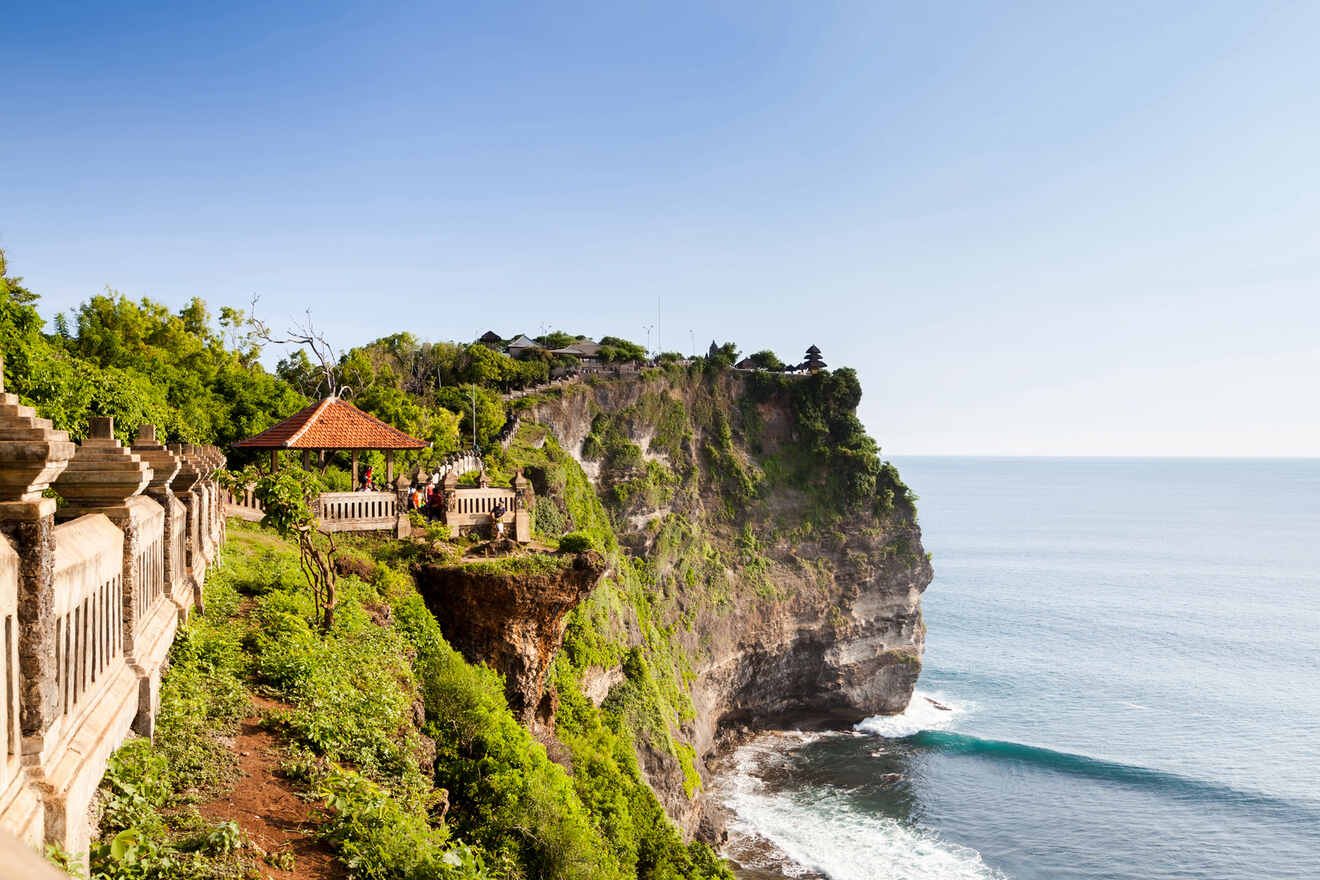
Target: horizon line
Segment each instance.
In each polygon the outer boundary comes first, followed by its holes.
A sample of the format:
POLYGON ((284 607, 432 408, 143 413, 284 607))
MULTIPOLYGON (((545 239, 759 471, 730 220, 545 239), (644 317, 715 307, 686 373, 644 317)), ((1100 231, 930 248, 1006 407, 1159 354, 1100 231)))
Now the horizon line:
POLYGON ((962 458, 1007 459, 1146 460, 1230 460, 1253 461, 1320 461, 1320 453, 1313 455, 1226 454, 1100 454, 1078 453, 1004 453, 970 452, 945 453, 935 452, 910 452, 888 453, 881 451, 881 458, 962 458))

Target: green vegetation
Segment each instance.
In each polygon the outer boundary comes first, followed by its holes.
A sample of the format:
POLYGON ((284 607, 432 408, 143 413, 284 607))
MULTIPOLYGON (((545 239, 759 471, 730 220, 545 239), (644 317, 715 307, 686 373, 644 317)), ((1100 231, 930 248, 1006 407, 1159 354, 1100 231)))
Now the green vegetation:
MULTIPOLYGON (((572 776, 553 762, 507 709, 501 679, 485 668, 471 666, 447 644, 388 541, 359 541, 356 550, 379 551, 373 563, 354 555, 364 577, 345 575, 334 625, 324 634, 294 547, 264 529, 231 523, 227 565, 207 580, 207 613, 195 617, 178 637, 163 686, 156 744, 134 740, 116 753, 104 783, 107 805, 92 863, 97 878, 239 878, 288 856, 260 852, 233 823, 206 823, 195 807, 223 793, 234 776, 234 755, 223 743, 243 716, 257 711, 248 700, 254 692, 278 702, 261 720, 284 749, 283 772, 322 812, 319 831, 354 878, 698 878, 731 876, 708 847, 684 843, 640 775, 631 743, 606 726, 601 712, 577 695, 567 696, 576 725, 565 741, 575 757, 572 776)), ((562 557, 528 555, 476 564, 557 570, 562 557)))
POLYGON ((326 488, 315 474, 294 466, 287 465, 276 470, 261 472, 251 465, 236 474, 220 471, 218 478, 230 492, 239 493, 244 486, 249 486, 264 512, 261 523, 272 528, 282 537, 294 540, 298 548, 300 568, 311 594, 322 630, 327 631, 333 627, 337 602, 336 535, 322 531, 314 511, 317 499, 326 488))
POLYGON ((134 302, 111 290, 93 297, 74 312, 72 321, 62 315, 55 332, 47 333, 36 308, 38 296, 25 288, 20 278, 7 276, 4 254, 0 251, 0 348, 5 358, 6 388, 77 439, 87 436, 88 416, 114 416, 118 435, 124 440, 144 421, 157 424, 160 436, 192 442, 225 444, 258 431, 306 404, 304 396, 264 370, 258 362, 259 348, 241 336, 233 347, 227 347, 221 331, 234 331, 243 323, 242 313, 222 308, 219 330, 215 329, 204 303, 195 299, 176 314, 149 300, 134 302))
POLYGON ((571 563, 571 557, 537 553, 523 553, 497 557, 486 560, 464 563, 465 570, 471 574, 494 576, 552 576, 558 574, 571 563))
MULTIPOLYGON (((217 325, 205 303, 196 298, 176 313, 149 299, 133 300, 109 288, 47 327, 37 310, 40 297, 7 271, 5 256, 0 250, 0 350, 6 359, 6 388, 77 440, 87 436, 88 416, 113 416, 118 437, 127 443, 140 423, 154 423, 161 438, 227 446, 271 426, 327 393, 322 368, 298 348, 280 361, 273 376, 260 363, 264 342, 243 309, 221 307, 217 325)), ((345 351, 334 366, 343 394, 359 408, 432 445, 421 452, 400 452, 395 459, 400 469, 435 464, 444 454, 472 446, 474 395, 476 399, 475 442, 488 451, 507 418, 500 392, 544 382, 552 364, 544 359, 517 360, 485 346, 421 341, 409 333, 397 333, 345 351)), ((323 472, 328 489, 351 489, 346 453, 332 457, 323 472)), ((642 349, 627 340, 609 336, 609 358, 630 360, 642 349)), ((360 460, 384 473, 384 458, 380 452, 366 452, 360 460)), ((253 453, 234 453, 235 465, 253 460, 253 453)), ((576 338, 562 334, 566 345, 576 338)))
POLYGON ((581 532, 573 532, 564 535, 559 539, 558 544, 560 551, 568 553, 581 553, 595 548, 590 536, 581 532))

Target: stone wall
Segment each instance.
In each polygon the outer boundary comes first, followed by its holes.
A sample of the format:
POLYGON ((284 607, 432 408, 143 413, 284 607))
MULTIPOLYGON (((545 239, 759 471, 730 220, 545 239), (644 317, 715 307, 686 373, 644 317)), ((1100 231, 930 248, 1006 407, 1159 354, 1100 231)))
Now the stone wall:
POLYGON ((141 426, 136 446, 124 447, 115 438, 111 419, 91 418, 91 436, 79 446, 4 390, 0 381, 0 676, 0 828, 33 848, 53 843, 81 856, 90 845, 89 806, 111 755, 133 732, 151 737, 159 704, 160 681, 176 630, 200 599, 200 586, 225 535, 219 491, 211 476, 225 461, 216 447, 157 444, 153 426, 141 426), (45 494, 52 485, 64 504, 45 494))

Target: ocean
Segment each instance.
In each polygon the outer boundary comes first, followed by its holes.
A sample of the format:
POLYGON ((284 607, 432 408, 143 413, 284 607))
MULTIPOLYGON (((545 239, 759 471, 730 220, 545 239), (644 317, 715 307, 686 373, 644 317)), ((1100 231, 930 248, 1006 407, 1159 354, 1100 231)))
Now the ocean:
POLYGON ((928 639, 924 668, 913 702, 903 715, 868 719, 846 732, 766 734, 739 750, 712 790, 733 814, 727 851, 746 878, 794 877, 836 880, 1172 880, 1277 880, 1320 877, 1320 460, 1021 459, 912 457, 894 460, 913 491, 936 575, 923 600, 928 639))

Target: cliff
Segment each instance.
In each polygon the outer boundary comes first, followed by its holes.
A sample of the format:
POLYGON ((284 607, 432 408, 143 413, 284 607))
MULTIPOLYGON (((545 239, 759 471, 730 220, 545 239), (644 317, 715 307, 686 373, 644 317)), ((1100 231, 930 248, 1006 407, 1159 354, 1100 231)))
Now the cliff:
POLYGON ((646 776, 676 822, 705 839, 717 838, 721 828, 700 793, 707 763, 732 739, 752 729, 845 726, 870 715, 904 710, 920 673, 925 631, 919 600, 933 573, 923 549, 911 496, 855 419, 860 390, 850 370, 804 378, 732 371, 686 371, 671 367, 634 378, 588 382, 522 401, 521 426, 508 450, 506 466, 524 465, 536 484, 535 528, 548 535, 584 530, 617 565, 568 620, 566 640, 550 679, 563 698, 588 698, 633 736, 646 776))
POLYGON ((606 567, 598 552, 561 557, 537 555, 464 565, 417 564, 411 569, 416 585, 448 642, 470 661, 486 663, 503 677, 509 707, 524 725, 551 725, 554 713, 553 691, 544 689, 545 676, 563 638, 568 615, 598 582, 606 567))

